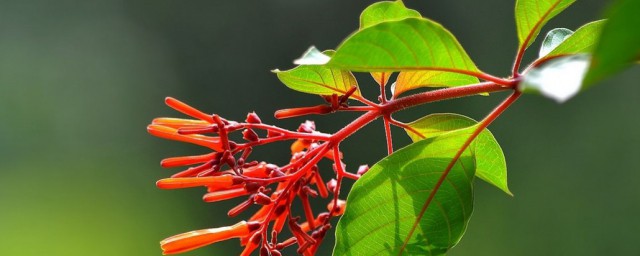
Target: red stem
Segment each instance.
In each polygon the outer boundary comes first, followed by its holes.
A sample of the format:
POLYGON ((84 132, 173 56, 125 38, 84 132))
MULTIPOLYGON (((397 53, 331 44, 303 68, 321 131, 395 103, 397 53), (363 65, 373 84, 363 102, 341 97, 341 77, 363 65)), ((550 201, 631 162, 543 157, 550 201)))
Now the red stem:
POLYGON ((534 32, 538 30, 542 23, 546 18, 552 11, 561 1, 557 0, 540 18, 536 23, 520 46, 519 47, 516 57, 514 61, 512 72, 512 77, 517 78, 520 76, 519 69, 525 52, 527 48, 530 41, 533 40, 534 32))
POLYGON ((417 227, 419 223, 436 194, 450 172, 455 164, 463 153, 476 137, 498 117, 522 94, 518 91, 513 91, 515 92, 499 105, 478 124, 478 126, 464 143, 449 163, 430 193, 407 236, 405 239, 403 244, 400 248, 398 255, 401 255, 417 227))
POLYGON ((476 95, 481 93, 503 91, 513 89, 517 83, 510 79, 509 86, 506 87, 492 82, 487 82, 464 86, 454 87, 442 89, 415 94, 397 99, 388 103, 381 107, 381 111, 385 113, 391 113, 411 107, 428 103, 467 96, 476 95))
POLYGON ((390 115, 384 115, 383 120, 386 138, 387 146, 387 150, 389 155, 393 153, 393 147, 392 136, 390 128, 390 119, 391 119, 390 115))

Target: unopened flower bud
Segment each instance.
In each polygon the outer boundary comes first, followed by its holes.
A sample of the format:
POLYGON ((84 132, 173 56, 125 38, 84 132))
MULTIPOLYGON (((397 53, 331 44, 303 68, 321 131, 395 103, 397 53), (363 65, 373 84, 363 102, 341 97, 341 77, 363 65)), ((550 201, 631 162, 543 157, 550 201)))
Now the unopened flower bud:
POLYGON ((330 192, 335 193, 335 192, 337 185, 337 181, 334 179, 332 179, 326 183, 327 187, 330 192))
POLYGON ((246 129, 241 133, 243 134, 243 138, 248 141, 257 141, 259 138, 257 134, 251 129, 246 129))
POLYGON ((313 121, 307 120, 299 126, 298 131, 301 132, 311 133, 315 131, 316 129, 315 123, 313 121))
POLYGON ((247 123, 259 124, 262 123, 258 115, 254 112, 249 112, 251 113, 248 113, 246 120, 247 123))
POLYGON ((333 200, 328 203, 327 208, 331 213, 331 215, 335 216, 339 216, 343 214, 345 210, 346 202, 346 201, 339 199, 337 201, 337 205, 338 206, 334 207, 334 202, 333 200))
POLYGON ((255 203, 263 205, 268 205, 272 203, 272 201, 270 197, 260 192, 259 192, 255 194, 254 199, 255 203))
POLYGON ((357 174, 361 176, 365 174, 369 169, 369 166, 367 165, 360 165, 357 171, 357 174))

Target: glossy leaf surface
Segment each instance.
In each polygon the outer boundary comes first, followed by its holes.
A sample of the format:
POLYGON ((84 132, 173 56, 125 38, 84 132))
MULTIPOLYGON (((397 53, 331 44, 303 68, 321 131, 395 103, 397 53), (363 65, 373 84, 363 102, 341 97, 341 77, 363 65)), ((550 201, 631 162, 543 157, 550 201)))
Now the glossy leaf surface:
POLYGON ((572 4, 576 0, 517 0, 515 8, 516 25, 520 48, 527 48, 535 39, 544 25, 551 19, 572 4))
MULTIPOLYGON (((417 218, 422 207, 436 183, 451 160, 463 143, 472 133, 472 129, 466 129, 440 136, 419 141, 397 151, 376 164, 356 182, 348 196, 346 211, 338 223, 336 232, 337 240, 333 255, 398 255, 410 230, 417 218)), ((470 150, 466 150, 454 166, 429 206, 403 251, 402 255, 442 255, 459 241, 465 231, 472 212, 473 204, 474 159, 470 150)))
POLYGON ((385 22, 360 30, 345 40, 338 48, 328 65, 334 67, 347 70, 368 72, 414 70, 459 70, 471 72, 478 72, 477 68, 452 34, 437 23, 423 18, 408 18, 399 21, 385 22))
MULTIPOLYGON (((485 128, 472 143, 470 147, 474 153, 476 165, 476 176, 500 189, 506 193, 512 195, 508 187, 507 178, 507 170, 506 161, 501 147, 491 132, 485 128)), ((408 124, 414 131, 405 130, 414 142, 424 139, 432 138, 450 132, 475 126, 477 122, 470 118, 459 114, 440 113, 436 114, 431 114, 417 120, 408 124)))

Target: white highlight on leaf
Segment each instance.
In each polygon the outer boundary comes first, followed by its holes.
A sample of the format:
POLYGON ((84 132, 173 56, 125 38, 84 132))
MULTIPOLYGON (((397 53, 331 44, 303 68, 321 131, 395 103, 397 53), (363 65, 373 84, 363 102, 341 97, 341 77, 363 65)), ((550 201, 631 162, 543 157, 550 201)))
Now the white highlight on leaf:
POLYGON ((523 75, 523 80, 519 85, 518 90, 525 92, 537 92, 560 103, 564 102, 576 95, 581 90, 583 80, 589 67, 591 59, 590 55, 583 54, 557 58, 546 63, 539 67, 534 68, 523 75))
POLYGON ((392 94, 392 96, 397 96, 395 95, 396 89, 395 91, 396 83, 397 82, 393 82, 391 85, 390 89, 392 94))
POLYGON ((541 46, 539 53, 540 58, 545 56, 552 51, 564 41, 571 36, 574 32, 568 29, 564 28, 556 28, 548 32, 541 46))
POLYGON ((315 46, 311 46, 308 50, 304 52, 302 56, 294 61, 293 63, 297 65, 323 65, 329 62, 331 58, 317 49, 315 46))

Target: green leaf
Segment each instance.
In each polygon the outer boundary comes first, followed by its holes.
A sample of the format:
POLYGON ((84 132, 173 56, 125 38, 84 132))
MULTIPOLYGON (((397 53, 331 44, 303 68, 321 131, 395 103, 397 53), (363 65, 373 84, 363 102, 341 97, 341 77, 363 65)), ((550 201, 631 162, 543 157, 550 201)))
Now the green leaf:
POLYGON ((392 88, 393 95, 396 97, 405 92, 413 89, 425 87, 450 87, 466 85, 480 82, 476 77, 455 73, 439 71, 433 71, 429 70, 427 71, 408 71, 400 72, 392 88))
MULTIPOLYGON (((336 230, 336 244, 333 255, 398 255, 427 198, 453 157, 464 142, 471 135, 472 130, 467 129, 414 143, 393 153, 376 164, 354 184, 348 196, 346 210, 338 223, 336 230)), ((456 163, 435 195, 403 251, 403 255, 442 255, 450 248, 458 243, 465 231, 473 209, 473 185, 475 164, 470 150, 466 150, 456 163)))
MULTIPOLYGON (((349 71, 332 68, 330 68, 324 65, 301 65, 290 70, 282 71, 277 69, 272 71, 276 74, 280 81, 290 88, 297 91, 319 95, 345 94, 352 86, 358 86, 357 81, 353 74, 349 71)), ((333 51, 326 51, 321 54, 329 56, 333 55, 333 51)), ((361 94, 358 88, 352 96, 360 97, 361 94)))
POLYGON ((527 48, 535 39, 544 25, 551 19, 572 4, 576 0, 517 0, 516 3, 515 10, 516 24, 520 48, 527 48))
MULTIPOLYGON (((472 143, 470 147, 474 153, 476 165, 476 176, 500 189, 509 195, 513 195, 508 187, 507 180, 507 170, 506 161, 502 150, 498 142, 489 130, 485 128, 472 143)), ((404 129, 414 142, 424 139, 436 137, 446 133, 475 126, 477 122, 470 118, 462 115, 443 113, 431 114, 417 120, 408 124, 414 131, 404 129)))
POLYGON ((576 95, 582 89, 583 81, 590 62, 590 56, 585 54, 573 55, 553 59, 538 67, 533 68, 524 74, 522 80, 518 85, 518 89, 523 92, 532 93, 539 93, 560 103, 562 103, 576 95))
POLYGON ((607 20, 599 20, 592 22, 588 23, 577 29, 572 35, 567 38, 561 43, 546 55, 546 57, 551 57, 565 55, 569 55, 585 53, 592 53, 597 42, 600 36, 601 31, 607 20))
POLYGON ((439 24, 423 18, 407 18, 402 20, 380 23, 356 32, 348 38, 339 46, 331 60, 327 65, 342 69, 367 72, 382 71, 419 70, 462 71, 469 73, 479 73, 478 69, 450 32, 445 29, 439 24))
MULTIPOLYGON (((406 8, 402 2, 402 1, 384 1, 375 3, 369 6, 361 13, 360 20, 360 30, 383 22, 394 21, 414 17, 421 17, 420 13, 414 10, 406 8)), ((387 84, 392 72, 372 72, 371 74, 375 80, 379 85, 384 86, 387 84)))
POLYGON ((574 32, 568 29, 564 28, 556 28, 548 32, 541 46, 539 53, 540 58, 545 56, 551 52, 557 47, 565 40, 571 36, 574 32))
POLYGON ((384 1, 375 3, 369 6, 361 13, 360 18, 360 30, 383 22, 394 21, 403 19, 408 18, 416 18, 421 17, 420 13, 412 9, 407 9, 401 1, 384 1))
POLYGON ((585 79, 586 88, 591 85, 628 67, 640 59, 640 1, 636 0, 622 0, 613 5, 606 13, 609 18, 603 28, 600 40, 593 54, 593 60, 589 71, 585 79))

